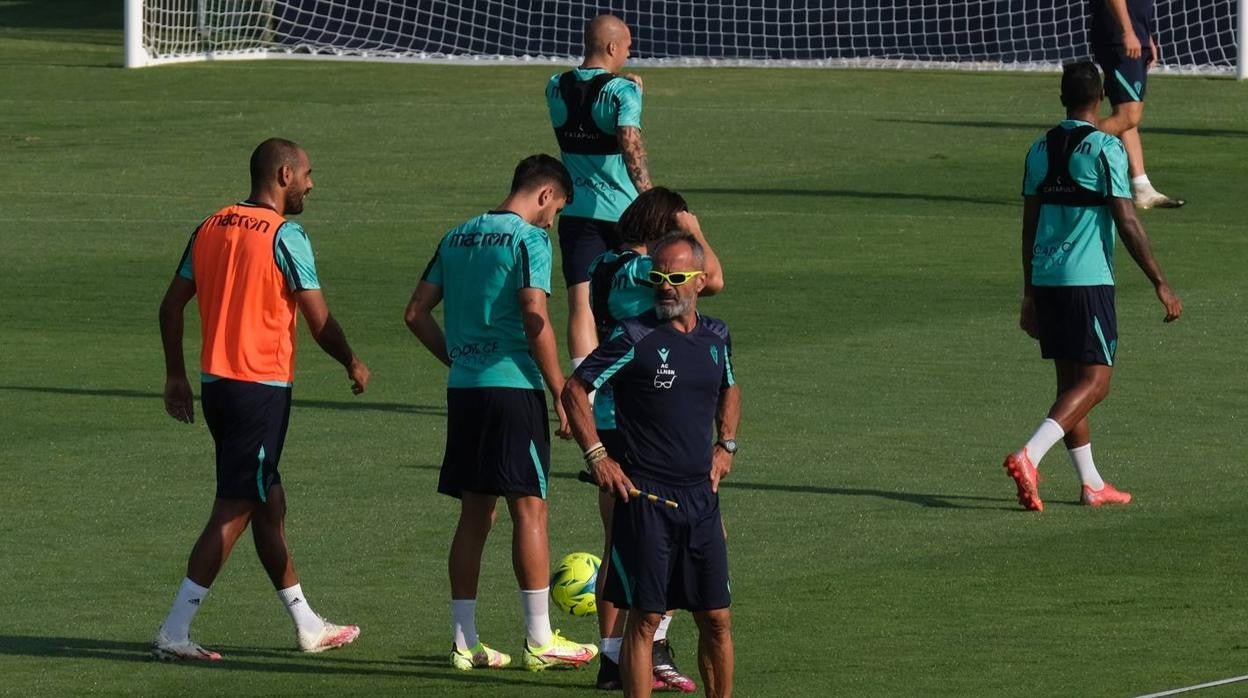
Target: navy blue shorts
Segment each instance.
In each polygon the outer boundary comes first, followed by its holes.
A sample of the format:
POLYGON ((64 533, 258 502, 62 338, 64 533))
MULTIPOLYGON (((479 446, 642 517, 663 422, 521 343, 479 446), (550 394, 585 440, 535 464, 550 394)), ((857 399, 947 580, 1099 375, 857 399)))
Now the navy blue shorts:
POLYGON ((266 502, 270 488, 282 482, 278 468, 288 427, 291 407, 291 388, 229 379, 218 379, 202 383, 202 412, 216 446, 216 497, 266 502))
POLYGON ((542 390, 513 388, 487 387, 483 388, 451 388, 447 389, 448 425, 446 446, 437 492, 459 498, 466 492, 499 496, 512 495, 535 495, 545 499, 550 466, 550 437, 545 396, 542 390))
POLYGON ((633 478, 634 485, 640 489, 678 502, 679 508, 675 509, 640 498, 632 498, 626 503, 616 500, 613 514, 610 563, 604 590, 605 597, 621 608, 656 613, 678 608, 693 611, 706 611, 729 607, 731 602, 726 544, 717 495, 711 491, 709 482, 690 487, 675 487, 633 478))
POLYGON ((1126 57, 1121 46, 1099 49, 1094 52, 1095 61, 1100 65, 1104 75, 1104 89, 1112 106, 1128 102, 1144 102, 1147 84, 1148 63, 1151 59, 1152 52, 1150 46, 1143 46, 1140 58, 1132 59, 1126 57))
POLYGON ((1032 287, 1043 358, 1065 360, 1088 364, 1113 365, 1118 339, 1113 285, 1083 286, 1032 287))
POLYGON ((558 234, 561 253, 561 266, 567 287, 590 281, 589 268, 593 260, 606 251, 616 249, 621 245, 616 223, 607 221, 573 216, 561 216, 558 225, 558 234))

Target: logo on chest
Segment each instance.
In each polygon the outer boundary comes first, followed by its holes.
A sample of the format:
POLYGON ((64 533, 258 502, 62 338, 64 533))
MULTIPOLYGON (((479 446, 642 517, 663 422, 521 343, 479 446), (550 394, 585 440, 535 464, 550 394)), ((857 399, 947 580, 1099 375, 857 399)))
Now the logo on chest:
POLYGON ((669 348, 659 348, 657 352, 661 362, 660 366, 656 369, 656 373, 653 382, 654 387, 660 389, 671 389, 677 377, 676 371, 670 367, 667 361, 670 353, 669 348))

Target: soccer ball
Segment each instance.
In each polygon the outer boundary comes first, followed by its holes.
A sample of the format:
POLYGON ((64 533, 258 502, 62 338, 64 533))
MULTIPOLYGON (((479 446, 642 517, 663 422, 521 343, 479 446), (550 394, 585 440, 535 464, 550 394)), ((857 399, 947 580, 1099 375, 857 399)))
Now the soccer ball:
POLYGON ((599 569, 601 564, 600 558, 590 553, 577 552, 568 555, 562 559, 556 567, 550 581, 551 597, 557 607, 575 616, 581 617, 597 613, 595 595, 599 569))

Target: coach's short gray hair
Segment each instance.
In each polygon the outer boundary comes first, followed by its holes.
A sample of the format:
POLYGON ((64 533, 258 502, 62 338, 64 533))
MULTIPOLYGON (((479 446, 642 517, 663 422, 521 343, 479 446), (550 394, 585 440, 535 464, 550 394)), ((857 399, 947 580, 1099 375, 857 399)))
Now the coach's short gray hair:
POLYGON ((672 244, 679 242, 686 242, 691 248, 694 262, 698 270, 704 269, 705 265, 705 254, 704 247, 693 234, 681 231, 672 231, 659 240, 655 245, 652 252, 651 257, 656 257, 662 249, 672 244))

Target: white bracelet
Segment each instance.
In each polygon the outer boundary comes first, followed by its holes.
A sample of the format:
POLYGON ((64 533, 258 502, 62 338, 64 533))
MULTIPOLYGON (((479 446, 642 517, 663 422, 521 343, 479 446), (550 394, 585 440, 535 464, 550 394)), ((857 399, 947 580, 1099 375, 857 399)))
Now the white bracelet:
POLYGON ((583 455, 587 457, 594 451, 600 448, 603 448, 603 443, 600 441, 591 445, 591 446, 584 450, 583 455))

